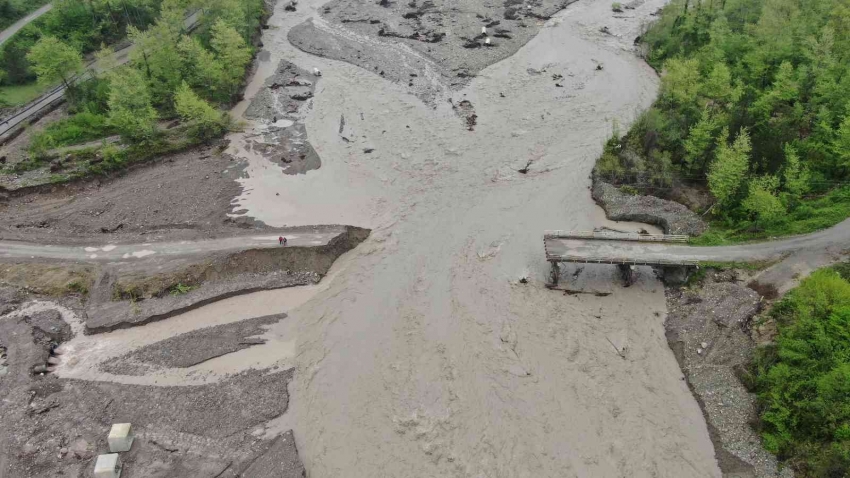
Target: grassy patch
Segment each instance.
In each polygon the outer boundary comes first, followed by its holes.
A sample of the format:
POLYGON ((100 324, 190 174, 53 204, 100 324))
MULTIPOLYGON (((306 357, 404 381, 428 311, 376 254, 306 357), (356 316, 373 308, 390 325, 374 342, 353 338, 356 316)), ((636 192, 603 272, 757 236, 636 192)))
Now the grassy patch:
POLYGON ((745 222, 732 225, 727 222, 720 221, 711 223, 709 229, 700 236, 691 239, 689 244, 706 246, 727 245, 791 235, 806 234, 831 227, 850 217, 850 187, 835 189, 820 197, 805 200, 797 207, 782 221, 769 225, 756 228, 753 223, 745 222))
POLYGON ((107 118, 103 115, 87 112, 82 112, 70 117, 51 123, 42 131, 34 135, 31 140, 30 151, 37 153, 60 147, 79 144, 99 139, 114 134, 114 129, 107 124, 107 118))
POLYGON ((16 106, 25 104, 35 99, 45 92, 52 88, 55 85, 45 85, 33 82, 29 84, 0 86, 0 104, 10 106, 16 106))
POLYGON ((94 281, 94 267, 73 264, 61 265, 34 263, 0 263, 0 284, 7 284, 27 289, 42 294, 59 297, 71 294, 86 295, 94 281))
POLYGON ((170 296, 175 296, 184 295, 193 290, 197 288, 196 286, 187 285, 182 283, 178 283, 172 287, 169 291, 170 296))
POLYGON ((700 283, 704 280, 709 270, 720 271, 735 269, 754 271, 764 270, 777 262, 773 261, 735 262, 737 261, 722 262, 716 261, 705 261, 699 263, 699 268, 688 276, 687 285, 692 285, 700 283))

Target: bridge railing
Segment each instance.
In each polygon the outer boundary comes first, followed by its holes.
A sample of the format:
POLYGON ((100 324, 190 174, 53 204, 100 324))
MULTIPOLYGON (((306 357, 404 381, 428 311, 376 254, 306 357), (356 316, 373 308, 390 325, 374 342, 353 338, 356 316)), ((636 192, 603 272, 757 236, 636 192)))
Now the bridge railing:
POLYGON ((644 265, 653 266, 700 266, 700 260, 655 258, 653 259, 641 259, 612 256, 599 257, 589 256, 551 254, 546 252, 546 260, 550 262, 569 262, 574 263, 607 264, 644 265))
POLYGON ((648 242, 662 242, 685 243, 689 241, 689 236, 685 235, 653 234, 625 233, 597 231, 577 231, 549 230, 544 232, 544 239, 580 239, 603 240, 629 241, 648 242))

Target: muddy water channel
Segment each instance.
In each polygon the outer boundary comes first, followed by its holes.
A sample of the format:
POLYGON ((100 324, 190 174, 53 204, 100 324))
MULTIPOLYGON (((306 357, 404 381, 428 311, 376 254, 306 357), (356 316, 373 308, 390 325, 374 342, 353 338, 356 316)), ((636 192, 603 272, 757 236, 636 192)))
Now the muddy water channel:
MULTIPOLYGON (((365 68, 306 54, 287 42, 288 30, 312 17, 331 36, 337 27, 318 19, 323 0, 301 0, 295 12, 284 12, 281 2, 262 40, 268 52, 248 90, 249 101, 282 58, 309 72, 318 67, 324 73, 302 115, 310 143, 321 158, 321 168, 290 176, 271 160, 248 146, 251 135, 266 125, 248 122, 245 132, 232 135, 231 154, 246 162, 245 192, 233 202, 244 214, 271 225, 348 224, 373 228, 372 237, 341 260, 322 288, 300 302, 254 296, 250 316, 281 313, 281 303, 290 305, 288 323, 261 362, 296 366, 287 416, 310 477, 421 477, 720 476, 706 426, 664 338, 665 299, 662 285, 645 269, 634 287, 621 288, 613 267, 591 266, 567 270, 575 287, 613 292, 608 297, 564 294, 544 288, 547 266, 543 259, 542 232, 546 229, 590 229, 607 223, 589 196, 589 173, 615 118, 623 128, 656 96, 658 80, 654 72, 629 50, 640 25, 662 2, 645 2, 621 18, 612 18, 610 2, 581 0, 546 22, 539 34, 514 55, 485 69, 462 90, 445 89, 431 105, 365 68), (448 102, 470 101, 478 119, 472 132, 448 102), (598 33, 605 25, 613 35, 598 33)), ((214 316, 231 306, 223 302, 200 309, 214 316)), ((222 365, 231 371, 235 366, 231 358, 222 365)))

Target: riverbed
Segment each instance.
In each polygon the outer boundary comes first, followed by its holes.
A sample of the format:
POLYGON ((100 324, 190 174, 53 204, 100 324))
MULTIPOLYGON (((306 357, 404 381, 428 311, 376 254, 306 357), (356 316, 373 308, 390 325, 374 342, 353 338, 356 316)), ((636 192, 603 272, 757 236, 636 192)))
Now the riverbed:
MULTIPOLYGON (((289 412, 280 420, 294 429, 299 452, 311 477, 409 477, 720 476, 705 422, 666 343, 663 326, 666 311, 663 287, 648 269, 641 269, 637 284, 623 289, 613 267, 591 266, 566 270, 574 287, 612 292, 610 296, 567 295, 544 288, 548 268, 543 256, 542 234, 545 229, 589 229, 610 224, 589 196, 590 171, 615 120, 622 129, 654 100, 659 82, 655 73, 633 53, 631 44, 640 27, 663 2, 652 0, 615 18, 609 2, 580 0, 545 22, 540 32, 514 55, 484 69, 462 89, 445 88, 431 104, 368 69, 300 52, 287 42, 288 30, 310 18, 319 23, 322 0, 300 1, 296 12, 284 12, 281 2, 263 36, 269 72, 283 59, 309 72, 318 67, 323 76, 304 116, 309 141, 321 158, 321 169, 287 176, 268 159, 243 147, 253 125, 232 136, 230 153, 245 162, 244 193, 233 201, 246 215, 270 225, 347 224, 372 228, 372 237, 342 259, 320 291, 288 312, 294 349, 280 350, 295 368, 289 412), (476 123, 473 132, 452 107, 465 100, 475 107, 476 123)), ((258 73, 248 88, 248 102, 266 78, 258 73)), ((253 304, 257 316, 279 312, 271 300, 266 308, 253 304)))

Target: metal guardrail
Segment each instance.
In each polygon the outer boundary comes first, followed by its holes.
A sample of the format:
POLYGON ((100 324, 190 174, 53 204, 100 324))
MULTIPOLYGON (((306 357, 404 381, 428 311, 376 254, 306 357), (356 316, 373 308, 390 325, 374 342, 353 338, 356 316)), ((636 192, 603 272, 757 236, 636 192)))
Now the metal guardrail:
POLYGON ((625 233, 608 232, 586 231, 573 231, 552 230, 544 232, 544 239, 579 239, 602 240, 625 241, 650 242, 662 242, 685 243, 689 241, 689 236, 685 235, 651 234, 625 233))

